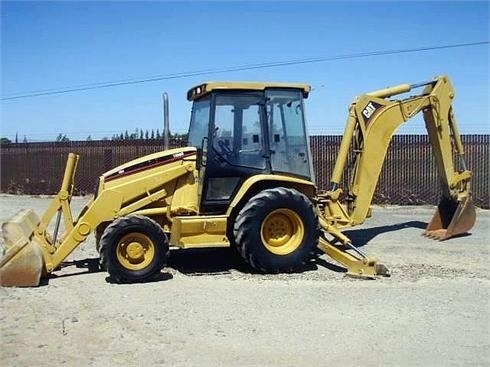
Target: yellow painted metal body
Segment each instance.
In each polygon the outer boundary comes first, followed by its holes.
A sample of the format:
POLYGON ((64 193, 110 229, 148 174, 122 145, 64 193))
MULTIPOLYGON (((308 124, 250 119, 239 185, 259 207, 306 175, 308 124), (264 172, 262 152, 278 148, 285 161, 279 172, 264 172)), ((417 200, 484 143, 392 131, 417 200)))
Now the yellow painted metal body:
POLYGON ((128 233, 122 237, 117 245, 116 254, 119 263, 125 268, 129 270, 141 270, 148 266, 153 258, 155 257, 156 250, 155 245, 149 237, 141 233, 128 233))
POLYGON ((193 216, 183 217, 179 216, 173 218, 171 231, 170 244, 177 247, 186 248, 217 247, 228 247, 230 244, 226 234, 227 226, 227 216, 193 216))
POLYGON ((471 199, 470 182, 472 174, 466 167, 464 160, 464 151, 454 115, 451 107, 455 94, 452 84, 447 76, 440 76, 429 82, 416 85, 403 84, 371 92, 359 97, 350 105, 348 118, 336 163, 332 174, 330 190, 317 196, 320 222, 325 234, 320 243, 320 247, 330 256, 345 266, 349 275, 371 278, 375 275, 389 275, 388 269, 374 259, 368 257, 354 247, 349 239, 338 230, 363 223, 370 214, 370 207, 389 145, 396 130, 404 123, 420 112, 423 113, 425 124, 433 150, 442 188, 442 199, 431 221, 424 232, 426 236, 441 240, 466 232, 474 226, 476 215, 471 199), (339 186, 350 153, 354 153, 354 165, 351 172, 352 176, 347 192, 347 205, 342 204, 343 192, 339 186), (421 94, 398 100, 389 98, 410 91, 415 87, 425 86, 421 94), (356 253, 340 250, 336 243, 348 247, 356 253))
POLYGON ((217 90, 242 90, 246 91, 255 90, 264 90, 268 88, 297 89, 302 91, 304 98, 306 98, 311 90, 310 85, 298 83, 259 82, 223 81, 210 81, 191 88, 187 94, 187 99, 190 101, 195 100, 217 90))
POLYGON ((17 221, 9 221, 4 226, 7 249, 6 256, 1 260, 5 262, 0 270, 0 284, 7 285, 6 276, 10 279, 13 273, 18 273, 15 285, 38 285, 40 274, 53 272, 72 251, 102 224, 111 222, 115 219, 130 214, 142 214, 160 216, 163 228, 170 231, 173 215, 195 214, 197 210, 197 183, 195 179, 196 171, 196 156, 194 148, 178 148, 131 161, 114 169, 101 176, 96 196, 89 201, 74 222, 69 203, 71 198, 75 168, 79 157, 73 153, 69 156, 61 189, 40 220, 30 211, 21 213, 17 221), (26 271, 18 265, 18 272, 14 272, 11 268, 13 261, 5 260, 16 256, 31 259, 31 267, 36 268, 35 275, 25 275, 25 281, 18 277, 26 271), (54 237, 46 230, 56 215, 63 220, 64 233, 54 237), (27 251, 33 247, 39 247, 43 258, 39 261, 39 253, 27 255, 27 251), (10 237, 16 241, 9 241, 10 237))
MULTIPOLYGON (((17 218, 5 223, 4 229, 8 250, 0 265, 0 285, 32 286, 38 284, 42 274, 51 273, 72 253, 75 248, 100 226, 105 229, 104 223, 110 224, 115 219, 131 214, 145 215, 154 218, 169 235, 170 246, 184 248, 221 247, 231 246, 227 234, 227 224, 228 216, 233 208, 238 205, 255 185, 266 183, 271 186, 285 186, 297 187, 312 194, 315 188, 311 182, 291 177, 272 175, 258 175, 250 178, 244 182, 231 205, 228 214, 219 216, 199 215, 198 203, 199 185, 195 148, 180 148, 154 154, 128 162, 105 173, 100 178, 96 195, 88 201, 77 220, 73 220, 73 216, 69 205, 73 186, 73 178, 79 157, 73 153, 69 155, 61 190, 52 201, 49 207, 40 220, 31 210, 17 214, 17 218), (47 230, 52 221, 57 215, 63 219, 62 226, 65 232, 54 238, 47 230)), ((152 242, 143 238, 134 239, 132 234, 127 238, 123 238, 117 247, 117 255, 121 265, 131 270, 137 270, 145 266, 145 259, 141 259, 142 254, 146 254, 151 260, 152 242)))
POLYGON ((277 209, 269 214, 262 223, 261 230, 261 235, 262 241, 270 252, 277 255, 287 255, 294 252, 300 245, 307 229, 305 227, 301 219, 297 213, 288 209, 277 209))
POLYGON ((260 174, 249 178, 241 185, 239 190, 230 204, 226 214, 229 216, 235 209, 241 205, 242 201, 247 195, 248 193, 253 192, 255 187, 259 186, 264 187, 273 187, 284 186, 294 188, 303 193, 310 198, 314 198, 316 191, 315 185, 310 181, 289 176, 260 174))
MULTIPOLYGON (((169 236, 170 246, 185 248, 230 246, 228 235, 229 221, 251 196, 266 188, 283 187, 294 188, 308 197, 315 204, 323 234, 319 246, 331 257, 346 267, 349 275, 371 278, 377 275, 388 275, 389 271, 375 259, 368 257, 352 245, 350 240, 340 230, 363 222, 369 214, 369 208, 391 138, 398 127, 422 110, 443 186, 443 194, 452 203, 460 203, 448 216, 446 207, 441 205, 426 231, 427 235, 443 239, 471 228, 474 222, 474 211, 469 190, 471 172, 464 167, 460 170, 454 167, 451 139, 455 140, 456 152, 461 161, 464 153, 451 106, 454 91, 448 77, 439 77, 427 84, 422 94, 401 100, 391 100, 386 98, 411 90, 411 85, 406 84, 371 92, 357 98, 350 106, 348 120, 331 181, 333 189, 319 195, 313 182, 285 175, 259 174, 249 177, 241 184, 223 215, 204 215, 199 212, 200 196, 203 184, 197 165, 197 149, 191 147, 168 150, 130 161, 103 174, 100 178, 96 194, 86 205, 76 220, 72 216, 70 204, 78 156, 70 153, 60 191, 40 219, 31 211, 24 211, 2 226, 8 251, 0 261, 0 285, 32 286, 37 285, 42 274, 52 272, 92 233, 101 231, 115 219, 132 214, 146 215, 157 221, 169 236), (347 194, 351 200, 345 206, 341 202, 343 191, 338 187, 353 143, 356 157, 352 178, 347 194), (55 233, 48 234, 48 227, 56 216, 55 233)), ((280 209, 270 213, 262 223, 261 237, 265 247, 274 255, 285 255, 295 251, 307 231, 298 215, 289 209, 280 209)), ((153 241, 141 235, 135 239, 132 235, 121 239, 117 247, 117 255, 122 266, 130 270, 139 270, 147 265, 145 254, 151 259, 154 254, 153 241)), ((311 88, 303 84, 228 82, 210 82, 191 89, 187 98, 193 100, 213 91, 223 89, 258 90, 275 87, 300 89, 306 98, 311 88)))
POLYGON ((331 181, 335 188, 319 197, 327 221, 338 228, 361 224, 368 217, 369 209, 389 145, 396 130, 404 123, 418 113, 423 112, 425 122, 441 182, 444 196, 468 208, 468 225, 470 229, 474 222, 473 205, 467 205, 465 201, 471 201, 470 182, 472 174, 462 163, 461 168, 456 168, 452 154, 456 154, 458 159, 463 160, 464 152, 454 116, 451 106, 455 93, 450 80, 445 76, 441 76, 428 83, 421 94, 400 100, 386 99, 394 95, 410 91, 410 85, 405 84, 368 93, 357 98, 350 106, 348 119, 331 181), (347 156, 353 149, 355 153, 354 166, 352 170, 352 177, 347 194, 351 201, 345 206, 340 204, 342 191, 338 186, 346 166, 347 156), (456 143, 453 150, 452 139, 456 143))

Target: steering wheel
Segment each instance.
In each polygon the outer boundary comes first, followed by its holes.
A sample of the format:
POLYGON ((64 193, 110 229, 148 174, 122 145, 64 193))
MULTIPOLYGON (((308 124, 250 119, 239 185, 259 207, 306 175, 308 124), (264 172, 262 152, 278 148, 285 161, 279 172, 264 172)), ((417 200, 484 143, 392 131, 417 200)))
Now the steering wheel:
POLYGON ((225 141, 221 140, 218 140, 218 145, 222 153, 226 156, 231 156, 233 153, 229 146, 229 145, 226 144, 225 141))

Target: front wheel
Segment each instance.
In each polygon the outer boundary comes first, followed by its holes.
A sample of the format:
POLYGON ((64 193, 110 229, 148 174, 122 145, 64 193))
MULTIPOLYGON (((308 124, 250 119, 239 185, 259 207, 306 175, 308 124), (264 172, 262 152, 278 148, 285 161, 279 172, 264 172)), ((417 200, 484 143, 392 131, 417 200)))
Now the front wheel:
POLYGON ((158 274, 165 265, 169 252, 168 240, 161 227, 153 220, 144 216, 134 215, 117 219, 105 229, 99 242, 102 267, 107 270, 112 278, 117 282, 139 282, 147 280, 158 274))
POLYGON ((320 233, 318 218, 312 203, 305 195, 294 189, 280 187, 265 190, 251 198, 238 214, 234 227, 234 238, 238 251, 247 263, 257 270, 267 273, 291 272, 299 270, 314 256, 320 233))

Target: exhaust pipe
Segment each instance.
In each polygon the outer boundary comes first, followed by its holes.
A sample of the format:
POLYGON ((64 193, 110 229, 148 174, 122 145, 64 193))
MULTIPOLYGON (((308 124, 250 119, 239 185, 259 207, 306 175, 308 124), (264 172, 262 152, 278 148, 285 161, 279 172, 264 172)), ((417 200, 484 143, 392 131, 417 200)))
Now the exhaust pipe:
POLYGON ((163 129, 164 147, 164 151, 169 149, 169 137, 170 133, 169 128, 169 106, 168 93, 164 91, 163 96, 163 120, 164 124, 163 129))

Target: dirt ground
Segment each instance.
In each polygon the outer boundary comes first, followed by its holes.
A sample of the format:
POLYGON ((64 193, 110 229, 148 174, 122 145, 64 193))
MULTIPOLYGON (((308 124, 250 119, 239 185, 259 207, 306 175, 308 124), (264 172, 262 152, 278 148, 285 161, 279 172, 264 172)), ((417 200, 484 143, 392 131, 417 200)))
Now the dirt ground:
MULTIPOLYGON (((477 210, 477 223, 469 235, 440 242, 421 237, 421 233, 435 209, 430 207, 374 207, 372 218, 365 224, 345 232, 365 251, 381 259, 392 271, 392 277, 369 281, 350 279, 325 254, 301 274, 275 275, 254 274, 228 249, 172 252, 169 265, 156 282, 128 285, 111 284, 105 272, 97 271, 97 254, 93 237, 73 253, 68 260, 81 260, 77 266, 67 266, 38 288, 0 288, 0 358, 2 366, 279 366, 490 366, 489 250, 490 211, 477 210)), ((48 198, 0 195, 0 222, 5 221, 21 208, 29 207, 41 214, 50 202, 48 198)), ((73 207, 76 214, 87 199, 74 197, 73 207)))

